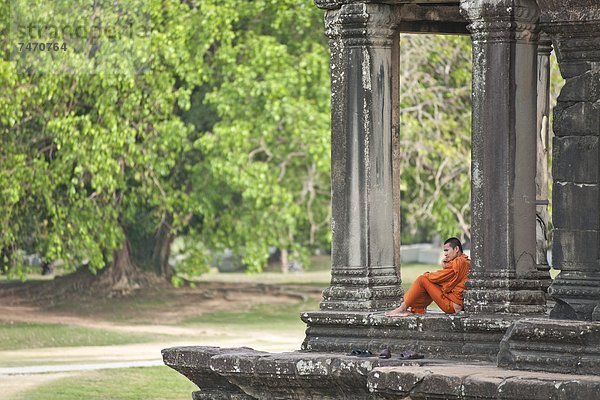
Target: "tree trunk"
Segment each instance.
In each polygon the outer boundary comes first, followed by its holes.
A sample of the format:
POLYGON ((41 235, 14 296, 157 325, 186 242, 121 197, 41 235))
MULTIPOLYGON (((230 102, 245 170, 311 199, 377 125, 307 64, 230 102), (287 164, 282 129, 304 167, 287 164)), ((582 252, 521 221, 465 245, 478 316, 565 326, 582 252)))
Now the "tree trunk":
POLYGON ((154 274, 142 271, 133 263, 129 242, 125 240, 120 249, 114 251, 112 260, 96 275, 92 274, 86 266, 81 266, 74 272, 65 276, 61 276, 49 281, 33 282, 28 282, 23 285, 5 291, 7 295, 23 292, 31 302, 42 304, 46 306, 53 304, 58 301, 72 298, 76 299, 82 296, 88 296, 101 298, 127 295, 140 288, 160 285, 166 282, 154 274))
POLYGON ((171 246, 175 237, 171 232, 170 225, 172 221, 172 218, 168 218, 168 225, 163 223, 158 230, 153 239, 154 244, 152 254, 152 260, 153 270, 158 272, 156 273, 168 280, 170 280, 174 273, 173 267, 169 263, 169 259, 171 250, 171 246))
POLYGON ((281 249, 280 251, 281 271, 283 273, 288 273, 289 271, 289 254, 287 249, 281 249))
POLYGON ((131 244, 131 256, 138 267, 146 271, 151 271, 169 281, 174 272, 172 267, 168 264, 172 243, 175 237, 171 231, 171 227, 173 219, 171 214, 167 214, 157 230, 153 232, 138 226, 132 226, 125 229, 126 235, 128 240, 131 244))
POLYGON ((98 284, 102 287, 106 287, 111 294, 126 294, 143 286, 147 281, 142 273, 134 263, 131 254, 129 242, 125 241, 120 249, 113 252, 113 256, 112 263, 103 269, 98 275, 98 284))

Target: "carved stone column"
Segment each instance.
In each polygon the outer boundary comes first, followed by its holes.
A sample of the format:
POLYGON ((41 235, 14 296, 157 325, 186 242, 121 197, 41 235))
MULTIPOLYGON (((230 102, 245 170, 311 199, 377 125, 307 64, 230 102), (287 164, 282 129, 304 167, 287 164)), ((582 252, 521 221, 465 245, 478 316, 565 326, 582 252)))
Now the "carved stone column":
POLYGON ((332 96, 332 275, 331 286, 325 290, 320 310, 345 311, 368 311, 387 310, 399 304, 402 295, 399 283, 400 244, 399 215, 398 124, 399 34, 395 31, 397 9, 388 5, 359 3, 345 4, 336 9, 332 2, 317 2, 325 8, 330 8, 326 13, 326 32, 330 39, 332 96))
POLYGON ((600 11, 600 3, 595 0, 566 1, 562 0, 540 0, 543 28, 553 39, 562 76, 566 81, 561 91, 554 113, 553 174, 553 221, 554 225, 553 266, 561 271, 548 291, 557 302, 550 317, 565 319, 600 320, 600 224, 600 11))
POLYGON ((547 253, 549 246, 549 215, 548 211, 549 201, 549 186, 548 155, 550 134, 549 123, 550 87, 550 55, 552 51, 552 44, 550 39, 546 34, 542 34, 538 43, 537 57, 538 63, 537 88, 537 161, 536 176, 535 180, 536 184, 536 261, 537 269, 541 271, 549 271, 550 268, 547 257, 547 253))
POLYGON ((472 271, 465 297, 465 310, 471 313, 543 313, 545 309, 545 295, 540 273, 536 268, 535 214, 536 132, 537 55, 537 30, 538 8, 535 0, 462 0, 460 9, 469 21, 473 44, 473 116, 472 139, 472 271))

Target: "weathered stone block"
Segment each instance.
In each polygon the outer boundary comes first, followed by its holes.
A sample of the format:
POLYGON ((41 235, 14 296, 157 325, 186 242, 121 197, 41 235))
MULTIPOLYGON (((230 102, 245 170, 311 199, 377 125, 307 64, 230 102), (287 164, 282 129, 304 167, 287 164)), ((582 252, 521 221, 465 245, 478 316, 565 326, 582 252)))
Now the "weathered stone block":
POLYGON ((583 74, 566 80, 565 84, 561 90, 558 100, 560 102, 590 102, 592 103, 600 100, 600 73, 589 71, 583 74))
POLYGON ((599 245, 600 241, 599 231, 595 230, 582 231, 556 228, 553 233, 554 237, 553 242, 553 258, 560 261, 560 265, 561 269, 568 269, 572 266, 579 265, 584 269, 584 264, 589 264, 589 269, 595 269, 599 267, 600 253, 599 245))
POLYGON ((500 344, 500 350, 498 354, 498 366, 509 369, 532 370, 577 374, 600 374, 600 323, 593 322, 534 319, 525 319, 516 322, 511 326, 500 344))
POLYGON ((186 347, 179 347, 169 348, 162 350, 162 354, 165 365, 169 366, 182 374, 199 387, 201 391, 194 394, 194 399, 211 400, 252 400, 253 398, 247 395, 237 386, 231 383, 224 377, 214 372, 210 365, 212 358, 219 355, 233 352, 237 354, 248 353, 261 353, 248 348, 226 349, 208 346, 190 346, 186 347))
POLYGON ((554 137, 553 142, 553 169, 552 173, 555 181, 583 183, 598 183, 600 171, 600 153, 599 146, 600 136, 568 136, 564 137, 554 137))
POLYGON ((410 393, 410 398, 415 400, 422 399, 459 399, 462 387, 462 376, 440 375, 431 374, 425 377, 410 393))
POLYGON ((580 76, 587 72, 591 70, 593 63, 589 61, 571 61, 567 62, 563 62, 559 64, 559 69, 562 77, 566 79, 575 77, 580 76))
POLYGON ((578 103, 558 103, 554 110, 554 122, 553 126, 555 135, 560 136, 587 135, 600 135, 600 103, 580 102, 578 103))
POLYGON ((564 183, 555 181, 553 188, 553 222, 556 229, 580 230, 584 231, 589 230, 600 230, 600 184, 584 184, 564 183))
POLYGON ((558 374, 542 374, 534 372, 519 372, 518 374, 489 365, 472 363, 468 364, 445 362, 438 365, 425 365, 410 367, 380 367, 373 370, 369 375, 367 383, 371 392, 385 399, 438 400, 460 399, 469 400, 498 399, 509 400, 547 400, 596 399, 600 386, 600 376, 578 376, 558 374))

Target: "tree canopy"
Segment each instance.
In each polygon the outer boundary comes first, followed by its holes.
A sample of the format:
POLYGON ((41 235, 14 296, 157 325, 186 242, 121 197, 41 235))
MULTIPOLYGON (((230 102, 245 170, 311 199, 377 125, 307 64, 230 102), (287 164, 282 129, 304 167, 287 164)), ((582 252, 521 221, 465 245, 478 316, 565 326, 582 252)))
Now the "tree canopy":
MULTIPOLYGON (((216 253, 231 248, 251 271, 261 271, 272 246, 303 256, 330 246, 330 162, 328 45, 323 32, 322 12, 309 0, 184 0, 180 1, 138 0, 56 0, 50 5, 39 0, 2 0, 0 22, 2 33, 0 71, 0 203, 2 264, 11 275, 23 275, 28 269, 19 262, 18 252, 40 253, 44 260, 63 259, 71 270, 85 261, 94 273, 119 263, 148 270, 178 282, 185 277, 204 272, 216 253), (182 238, 184 258, 174 269, 167 263, 174 237, 182 238), (29 42, 58 43, 59 49, 26 49, 29 42)), ((428 238, 436 231, 452 236, 469 230, 469 170, 470 50, 468 38, 408 36, 402 38, 401 114, 403 225, 405 240, 417 236, 428 238)))
POLYGON ((401 163, 401 186, 403 243, 430 239, 435 233, 445 237, 455 236, 470 239, 470 186, 471 172, 470 168, 471 94, 471 49, 470 38, 466 36, 445 36, 401 35, 400 117, 401 163))

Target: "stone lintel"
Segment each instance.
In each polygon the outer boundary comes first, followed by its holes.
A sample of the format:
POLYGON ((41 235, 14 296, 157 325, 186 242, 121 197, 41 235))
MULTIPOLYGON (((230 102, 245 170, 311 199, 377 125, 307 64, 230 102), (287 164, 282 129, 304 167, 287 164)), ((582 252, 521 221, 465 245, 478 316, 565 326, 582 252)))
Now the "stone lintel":
POLYGON ((457 34, 468 34, 467 22, 460 12, 460 9, 458 4, 438 4, 434 5, 412 4, 401 5, 399 9, 400 17, 398 28, 399 32, 404 33, 434 33, 457 34))
POLYGON ((431 6, 442 5, 453 5, 458 7, 459 3, 459 0, 315 0, 315 4, 320 8, 325 9, 337 9, 346 4, 361 3, 367 4, 371 3, 378 4, 402 5, 409 4, 416 4, 424 6, 433 5, 431 6))
POLYGON ((498 356, 498 365, 503 368, 555 372, 559 373, 600 375, 600 322, 592 322, 537 319, 524 319, 516 322, 507 332, 500 345, 500 350, 498 356))
POLYGON ((595 0, 570 0, 566 1, 556 0, 538 0, 542 12, 540 18, 541 28, 552 37, 558 60, 561 74, 565 79, 577 76, 594 69, 594 65, 600 64, 600 4, 595 0))
POLYGON ((430 3, 428 2, 408 1, 404 2, 398 1, 346 1, 324 2, 316 1, 317 5, 326 10, 336 10, 346 6, 359 5, 376 4, 395 5, 398 7, 393 7, 395 17, 397 18, 398 32, 407 33, 431 33, 454 34, 468 34, 467 26, 467 22, 460 12, 458 1, 451 1, 445 2, 439 1, 430 3))

